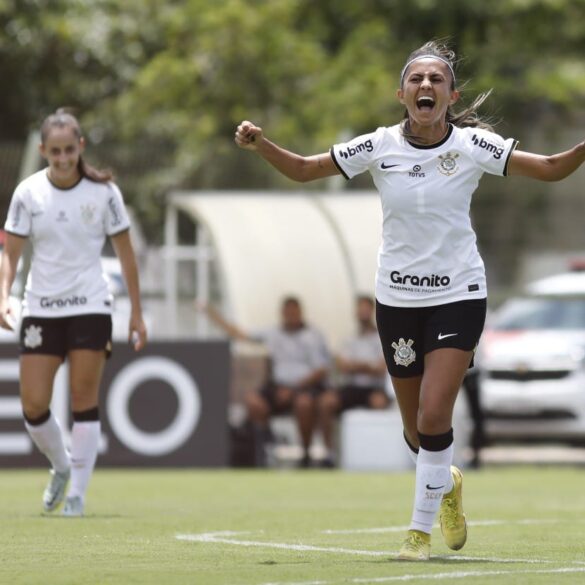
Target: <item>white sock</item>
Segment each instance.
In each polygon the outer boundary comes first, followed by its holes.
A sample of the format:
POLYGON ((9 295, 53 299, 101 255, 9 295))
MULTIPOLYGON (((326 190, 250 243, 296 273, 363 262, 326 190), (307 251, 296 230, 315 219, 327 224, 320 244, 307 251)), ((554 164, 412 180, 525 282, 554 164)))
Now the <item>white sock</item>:
POLYGON ((34 443, 37 447, 49 460, 54 470, 58 472, 62 472, 67 471, 70 467, 70 462, 69 457, 65 448, 63 437, 59 423, 55 416, 51 413, 49 419, 40 425, 31 425, 25 419, 25 426, 34 443))
POLYGON ((94 468, 97 456, 101 425, 99 421, 85 421, 83 422, 74 422, 72 429, 71 448, 71 479, 67 497, 81 497, 83 501, 94 468))
POLYGON ((452 490, 453 482, 450 468, 453 457, 453 444, 441 451, 430 451, 420 448, 417 460, 415 498, 411 524, 409 528, 430 534, 444 494, 452 490))

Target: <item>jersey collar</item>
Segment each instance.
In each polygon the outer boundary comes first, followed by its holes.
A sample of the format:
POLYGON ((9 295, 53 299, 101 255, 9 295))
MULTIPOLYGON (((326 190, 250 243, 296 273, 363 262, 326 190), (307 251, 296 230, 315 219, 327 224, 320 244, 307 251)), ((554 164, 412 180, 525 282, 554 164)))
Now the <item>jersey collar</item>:
POLYGON ((414 148, 424 150, 437 148, 441 146, 448 141, 451 136, 453 132, 453 125, 449 123, 447 132, 445 136, 438 142, 433 144, 427 145, 423 145, 417 144, 407 140, 408 144, 414 148))
POLYGON ((80 174, 79 180, 74 184, 68 187, 61 187, 55 184, 51 179, 48 170, 48 168, 45 173, 47 179, 52 186, 56 189, 63 191, 68 191, 73 189, 79 185, 85 176, 81 175, 80 174))

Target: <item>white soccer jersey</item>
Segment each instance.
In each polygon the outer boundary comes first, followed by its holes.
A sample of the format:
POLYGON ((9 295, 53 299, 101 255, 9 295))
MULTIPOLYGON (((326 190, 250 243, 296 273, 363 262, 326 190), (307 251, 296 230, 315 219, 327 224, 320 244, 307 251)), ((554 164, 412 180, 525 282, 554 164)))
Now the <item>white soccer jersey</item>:
POLYGON ((6 232, 31 238, 33 252, 23 305, 23 316, 58 317, 93 313, 108 314, 112 312, 112 298, 101 266, 100 257, 106 236, 111 236, 129 229, 129 220, 120 191, 114 183, 97 183, 84 178, 71 189, 59 189, 50 182, 45 169, 34 174, 18 185, 12 197, 5 225, 6 232))
POLYGON ((382 243, 379 250, 376 280, 376 298, 383 304, 402 307, 430 306, 487 296, 484 265, 478 251, 469 213, 471 198, 484 172, 505 176, 510 155, 518 143, 513 139, 504 139, 498 135, 482 129, 449 127, 446 137, 439 143, 429 146, 414 145, 405 139, 398 126, 382 127, 371 133, 332 147, 330 156, 347 180, 368 169, 381 196, 383 215, 382 243))

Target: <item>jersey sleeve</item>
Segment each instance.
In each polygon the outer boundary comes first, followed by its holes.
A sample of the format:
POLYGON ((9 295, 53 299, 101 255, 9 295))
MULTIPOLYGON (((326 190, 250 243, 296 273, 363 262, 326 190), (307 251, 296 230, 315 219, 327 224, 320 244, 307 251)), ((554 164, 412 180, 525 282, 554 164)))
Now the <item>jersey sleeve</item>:
POLYGON ((6 232, 24 237, 30 236, 31 226, 31 218, 30 211, 26 204, 26 189, 18 186, 13 195, 10 203, 4 228, 6 232))
POLYGON ((112 236, 127 230, 130 228, 130 223, 121 192, 115 184, 109 182, 108 187, 107 206, 105 220, 105 231, 108 236, 112 236))
POLYGON ((507 176, 509 160, 518 143, 514 138, 505 139, 499 135, 484 129, 473 128, 469 128, 471 156, 483 171, 493 175, 507 176))
POLYGON ((374 159, 380 138, 380 133, 378 131, 371 133, 362 135, 352 139, 348 142, 336 144, 331 147, 330 154, 333 161, 343 176, 348 180, 359 174, 369 169, 371 164, 374 159))

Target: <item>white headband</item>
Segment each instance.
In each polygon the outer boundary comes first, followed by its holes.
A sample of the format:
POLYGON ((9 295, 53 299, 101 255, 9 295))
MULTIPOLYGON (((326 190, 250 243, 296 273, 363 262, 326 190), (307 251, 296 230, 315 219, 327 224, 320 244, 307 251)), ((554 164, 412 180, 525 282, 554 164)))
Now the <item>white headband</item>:
POLYGON ((455 74, 452 66, 450 62, 446 59, 440 56, 429 54, 423 54, 425 55, 420 55, 408 61, 402 70, 400 78, 400 87, 402 87, 404 80, 405 74, 409 66, 414 62, 421 59, 425 59, 430 58, 439 60, 446 64, 448 67, 453 79, 453 84, 455 84, 455 74))

